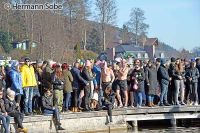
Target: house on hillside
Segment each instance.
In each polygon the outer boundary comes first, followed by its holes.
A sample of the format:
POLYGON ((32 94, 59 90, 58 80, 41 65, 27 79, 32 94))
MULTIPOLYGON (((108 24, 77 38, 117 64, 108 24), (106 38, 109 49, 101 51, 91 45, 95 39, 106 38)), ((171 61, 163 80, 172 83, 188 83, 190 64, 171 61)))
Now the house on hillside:
POLYGON ((126 44, 122 44, 115 47, 115 58, 118 57, 120 57, 124 55, 128 55, 128 54, 133 56, 135 58, 145 59, 149 58, 148 55, 148 54, 141 46, 137 46, 128 44, 124 43, 126 44))
MULTIPOLYGON (((12 43, 13 49, 17 49, 28 50, 30 47, 30 40, 23 40, 25 41, 17 42, 17 41, 12 43)), ((37 46, 37 44, 33 42, 31 46, 33 47, 33 48, 37 46)))
POLYGON ((162 58, 166 58, 165 56, 165 52, 163 51, 156 51, 156 47, 158 46, 158 39, 156 38, 146 38, 140 45, 136 45, 128 43, 122 43, 118 45, 113 47, 114 48, 107 49, 106 53, 107 55, 108 60, 112 60, 117 57, 121 57, 127 54, 129 54, 133 55, 134 58, 137 58, 143 60, 147 59, 162 58))

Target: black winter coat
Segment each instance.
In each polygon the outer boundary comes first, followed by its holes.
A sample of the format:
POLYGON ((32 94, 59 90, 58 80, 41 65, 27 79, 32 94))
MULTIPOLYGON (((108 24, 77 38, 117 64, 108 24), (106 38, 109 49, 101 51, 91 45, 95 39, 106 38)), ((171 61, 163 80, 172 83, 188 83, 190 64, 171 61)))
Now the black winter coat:
POLYGON ((192 83, 198 83, 198 79, 200 75, 199 74, 199 70, 196 68, 191 68, 186 72, 186 76, 187 82, 192 83), (192 78, 192 81, 189 81, 189 78, 192 78))
POLYGON ((169 83, 169 77, 170 79, 167 68, 163 65, 161 65, 158 70, 157 76, 158 78, 159 83, 162 84, 162 83, 168 85, 169 83))
POLYGON ((149 94, 155 95, 156 94, 157 82, 157 72, 156 68, 150 67, 152 68, 147 67, 145 73, 145 78, 146 76, 145 80, 146 78, 147 88, 147 94, 148 94, 151 95, 149 94))
POLYGON ((54 98, 53 100, 53 95, 49 96, 44 95, 43 97, 42 95, 42 104, 43 110, 46 109, 52 110, 53 108, 53 102, 54 98))
POLYGON ((9 113, 18 112, 18 106, 17 108, 15 100, 11 101, 9 99, 5 99, 4 104, 5 104, 5 108, 8 113, 9 115, 9 113))

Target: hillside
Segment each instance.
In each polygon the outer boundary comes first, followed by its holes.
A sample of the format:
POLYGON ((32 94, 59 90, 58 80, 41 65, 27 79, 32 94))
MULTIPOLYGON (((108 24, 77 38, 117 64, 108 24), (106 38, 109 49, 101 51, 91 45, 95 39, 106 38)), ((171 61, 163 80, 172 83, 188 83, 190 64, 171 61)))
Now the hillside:
POLYGON ((160 42, 159 40, 159 44, 157 48, 156 49, 156 50, 163 51, 164 51, 167 57, 176 57, 174 58, 180 57, 180 52, 178 51, 174 48, 168 45, 163 42, 160 42))

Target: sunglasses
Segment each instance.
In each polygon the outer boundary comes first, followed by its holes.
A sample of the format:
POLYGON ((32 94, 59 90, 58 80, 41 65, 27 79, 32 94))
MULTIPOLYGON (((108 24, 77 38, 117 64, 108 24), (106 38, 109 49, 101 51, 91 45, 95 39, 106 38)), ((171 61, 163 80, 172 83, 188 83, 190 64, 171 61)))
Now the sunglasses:
POLYGON ((27 62, 31 62, 28 60, 24 61, 27 62))

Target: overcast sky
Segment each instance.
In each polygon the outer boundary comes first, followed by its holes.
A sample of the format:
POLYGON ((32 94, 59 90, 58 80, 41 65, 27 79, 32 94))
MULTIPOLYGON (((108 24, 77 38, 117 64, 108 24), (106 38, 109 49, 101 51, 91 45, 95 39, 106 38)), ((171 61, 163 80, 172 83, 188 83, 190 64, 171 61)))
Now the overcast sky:
POLYGON ((164 42, 177 49, 185 48, 189 50, 197 46, 200 46, 200 0, 115 0, 117 1, 118 11, 117 25, 121 28, 123 24, 129 20, 129 15, 132 7, 138 7, 145 11, 146 23, 150 25, 150 27, 148 31, 148 36, 151 37, 158 37, 159 40, 164 42))

